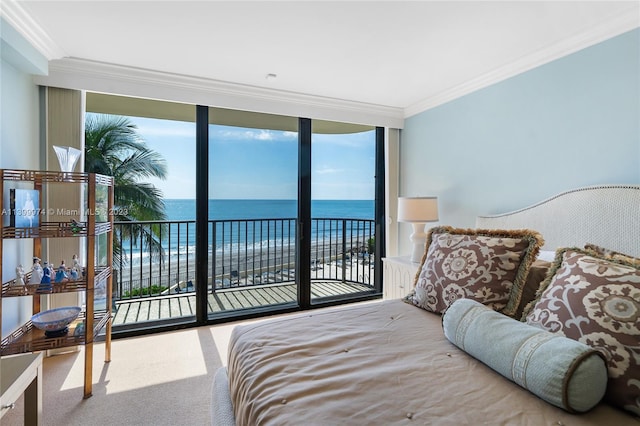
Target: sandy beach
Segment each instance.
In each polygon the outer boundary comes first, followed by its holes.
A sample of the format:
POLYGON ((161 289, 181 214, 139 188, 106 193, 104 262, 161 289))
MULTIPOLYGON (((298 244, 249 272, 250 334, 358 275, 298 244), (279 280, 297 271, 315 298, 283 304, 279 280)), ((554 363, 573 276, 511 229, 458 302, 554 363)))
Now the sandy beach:
MULTIPOLYGON (((272 248, 252 251, 245 250, 227 251, 223 253, 210 254, 208 263, 210 284, 215 281, 216 288, 226 288, 234 286, 242 286, 295 281, 295 247, 285 248, 272 248)), ((171 262, 166 259, 162 262, 149 260, 137 265, 128 264, 120 268, 115 268, 114 281, 114 289, 118 295, 126 295, 136 288, 148 288, 154 285, 165 287, 164 292, 190 291, 193 287, 188 284, 195 282, 196 274, 195 253, 176 255, 172 253, 171 262)), ((370 263, 368 254, 362 252, 363 243, 357 242, 343 254, 344 245, 339 240, 332 244, 312 245, 311 278, 318 279, 355 281, 368 284, 373 282, 373 264, 370 263)))

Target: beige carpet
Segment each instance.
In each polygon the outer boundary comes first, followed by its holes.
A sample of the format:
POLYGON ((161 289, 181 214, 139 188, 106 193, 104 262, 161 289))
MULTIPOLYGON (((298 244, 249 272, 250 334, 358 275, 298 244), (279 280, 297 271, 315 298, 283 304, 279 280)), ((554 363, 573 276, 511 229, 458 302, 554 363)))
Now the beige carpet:
MULTIPOLYGON (((43 425, 61 426, 78 425, 210 425, 210 407, 212 379, 217 369, 226 363, 226 355, 229 337, 234 324, 198 328, 133 338, 112 340, 112 361, 104 364, 104 343, 94 344, 93 396, 83 401, 84 350, 45 358, 43 366, 43 425)), ((23 403, 21 398, 15 408, 0 419, 2 426, 22 425, 23 403)))

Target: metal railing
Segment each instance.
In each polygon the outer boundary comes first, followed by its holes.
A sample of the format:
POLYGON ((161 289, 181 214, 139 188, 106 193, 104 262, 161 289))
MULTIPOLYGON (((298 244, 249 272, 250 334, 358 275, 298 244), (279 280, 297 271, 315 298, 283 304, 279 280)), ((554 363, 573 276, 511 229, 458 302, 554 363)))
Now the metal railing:
MULTIPOLYGON (((114 296, 116 300, 158 296, 194 291, 196 275, 195 252, 195 221, 140 221, 140 222, 115 222, 114 296)), ((208 222, 208 287, 210 292, 226 288, 247 287, 295 281, 296 238, 297 220, 292 218, 273 219, 213 220, 208 222)), ((312 218, 311 280, 353 282, 373 286, 373 264, 374 220, 334 218, 312 218)))

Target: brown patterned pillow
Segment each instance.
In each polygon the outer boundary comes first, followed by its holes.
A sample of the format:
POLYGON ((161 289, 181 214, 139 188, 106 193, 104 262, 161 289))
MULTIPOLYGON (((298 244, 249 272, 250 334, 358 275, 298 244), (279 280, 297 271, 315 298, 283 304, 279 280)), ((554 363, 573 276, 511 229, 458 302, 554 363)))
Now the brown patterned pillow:
POLYGON ((460 229, 449 227, 435 227, 428 232, 425 252, 411 293, 405 297, 404 301, 433 312, 442 313, 458 298, 467 298, 475 300, 507 315, 514 316, 519 303, 528 271, 544 241, 538 232, 527 230, 482 230, 460 229))
POLYGON ((638 258, 625 254, 593 244, 589 243, 585 245, 585 249, 595 251, 599 255, 603 256, 608 259, 617 260, 630 263, 637 266, 640 266, 640 258, 638 258))
POLYGON ((530 268, 524 285, 520 302, 513 317, 519 320, 523 320, 523 315, 524 309, 528 304, 536 299, 537 293, 545 278, 552 264, 551 262, 540 260, 538 259, 533 262, 530 268))
POLYGON ((593 251, 574 248, 558 249, 558 257, 538 294, 538 299, 525 308, 526 323, 575 339, 599 350, 606 356, 609 378, 606 400, 640 416, 640 267, 618 260, 607 259, 593 251))

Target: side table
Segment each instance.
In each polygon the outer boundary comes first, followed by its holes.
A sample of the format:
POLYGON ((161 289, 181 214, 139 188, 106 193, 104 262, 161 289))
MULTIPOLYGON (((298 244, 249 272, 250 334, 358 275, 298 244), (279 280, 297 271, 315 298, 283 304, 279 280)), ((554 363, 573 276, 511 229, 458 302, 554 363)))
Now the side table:
POLYGON ((391 257, 383 258, 383 277, 384 299, 391 299, 402 298, 408 294, 413 285, 416 273, 419 267, 419 263, 413 263, 408 256, 404 257, 391 257))
POLYGON ((7 412, 15 407, 15 401, 19 398, 21 394, 24 394, 24 426, 40 426, 42 419, 42 364, 43 356, 41 352, 36 353, 29 353, 4 357, 0 358, 0 418, 7 412))

